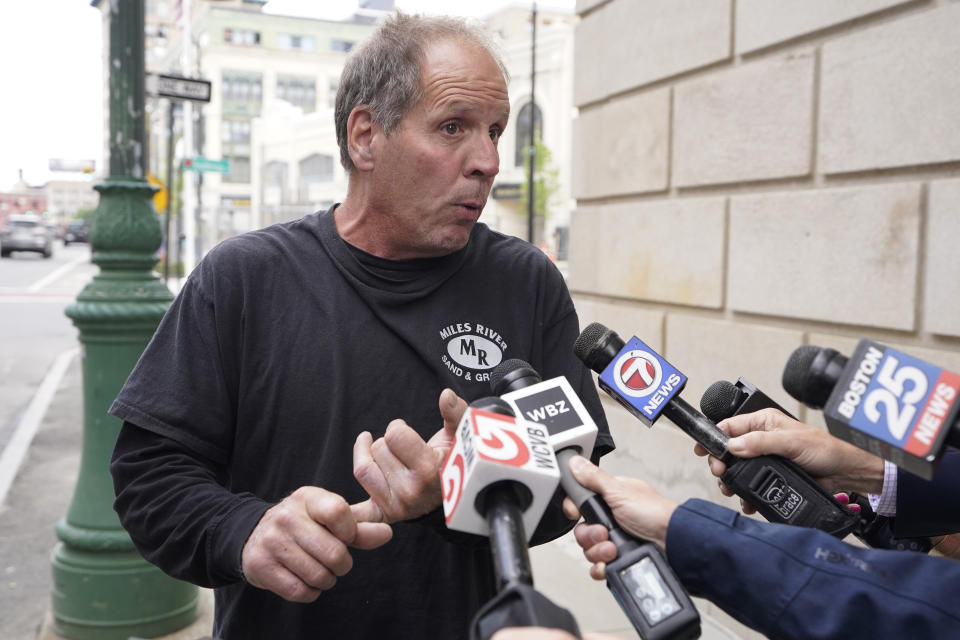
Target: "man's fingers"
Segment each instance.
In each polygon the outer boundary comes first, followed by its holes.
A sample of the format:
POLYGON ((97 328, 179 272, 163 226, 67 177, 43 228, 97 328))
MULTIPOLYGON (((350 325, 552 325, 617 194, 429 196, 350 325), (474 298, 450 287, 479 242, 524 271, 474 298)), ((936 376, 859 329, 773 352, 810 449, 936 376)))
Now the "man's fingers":
POLYGON ((369 498, 357 504, 350 505, 350 509, 357 523, 379 523, 384 522, 385 516, 377 503, 369 498))
POLYGON ((370 496, 380 496, 389 493, 389 486, 381 468, 374 459, 372 451, 373 440, 371 434, 365 431, 358 436, 355 442, 353 454, 353 475, 370 496))
POLYGON ((410 469, 422 473, 434 473, 436 461, 431 449, 419 434, 402 420, 394 420, 388 426, 383 438, 374 443, 373 449, 374 457, 385 473, 400 472, 410 469))
POLYGON ((439 400, 439 407, 445 429, 450 431, 452 436, 454 431, 459 423, 462 416, 467 407, 467 402, 458 396, 453 390, 446 388, 441 393, 439 400))
POLYGON ((376 523, 362 522, 357 525, 357 536, 351 544, 352 547, 365 550, 380 547, 391 539, 393 534, 392 528, 388 524, 382 523, 376 523))
POLYGON ((322 525, 341 541, 349 543, 356 534, 356 524, 348 503, 341 496, 322 489, 310 493, 306 496, 305 503, 307 514, 313 521, 322 525))
POLYGON ((292 572, 282 565, 277 565, 267 578, 259 583, 250 581, 254 586, 272 591, 288 601, 304 603, 314 602, 324 589, 314 588, 307 584, 292 572))

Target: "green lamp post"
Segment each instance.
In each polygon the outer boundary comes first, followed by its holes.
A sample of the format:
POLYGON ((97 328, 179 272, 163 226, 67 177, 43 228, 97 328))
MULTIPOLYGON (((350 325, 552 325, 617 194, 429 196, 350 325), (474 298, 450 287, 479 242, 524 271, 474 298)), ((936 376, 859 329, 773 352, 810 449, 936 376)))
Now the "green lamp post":
POLYGON ((82 350, 84 415, 82 457, 77 485, 66 516, 55 527, 59 541, 53 552, 52 632, 76 640, 125 640, 130 637, 157 637, 185 627, 197 618, 198 588, 171 578, 141 558, 112 508, 114 494, 108 464, 121 423, 106 412, 160 322, 173 297, 154 270, 163 232, 150 200, 155 189, 145 180, 144 61, 144 0, 121 0, 108 2, 109 44, 109 177, 95 187, 101 196, 91 227, 92 260, 101 270, 65 311, 78 329, 82 350))

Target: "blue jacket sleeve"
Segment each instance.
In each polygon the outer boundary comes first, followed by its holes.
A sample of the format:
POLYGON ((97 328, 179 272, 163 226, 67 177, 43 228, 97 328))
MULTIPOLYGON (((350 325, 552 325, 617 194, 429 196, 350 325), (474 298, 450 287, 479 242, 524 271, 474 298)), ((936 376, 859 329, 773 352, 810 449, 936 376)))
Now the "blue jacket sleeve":
POLYGON ((715 504, 693 498, 679 507, 670 521, 667 536, 667 556, 676 573, 691 594, 709 599, 741 622, 773 638, 844 638, 848 640, 882 638, 926 639, 960 637, 960 562, 910 552, 867 549, 851 546, 821 531, 757 521, 715 504))
POLYGON ((900 537, 933 536, 960 532, 960 468, 960 451, 948 450, 942 459, 932 481, 928 481, 901 469, 897 470, 897 511, 893 523, 894 534, 900 537))

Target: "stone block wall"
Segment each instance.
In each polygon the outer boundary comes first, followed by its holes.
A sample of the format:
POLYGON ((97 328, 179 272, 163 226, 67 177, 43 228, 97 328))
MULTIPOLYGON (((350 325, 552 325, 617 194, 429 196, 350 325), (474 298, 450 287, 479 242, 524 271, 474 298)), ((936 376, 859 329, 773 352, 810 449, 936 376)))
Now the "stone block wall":
MULTIPOLYGON (((807 422, 823 426, 819 413, 802 409, 780 386, 787 357, 802 343, 833 347, 848 355, 860 337, 868 337, 954 370, 960 370, 960 41, 960 1, 947 0, 577 0, 574 97, 579 113, 575 126, 572 174, 577 205, 571 224, 569 281, 583 325, 598 320, 625 338, 638 335, 690 377, 682 397, 696 407, 704 390, 716 380, 745 376, 807 422)), ((692 455, 693 442, 665 419, 648 429, 612 402, 604 404, 619 448, 602 463, 611 471, 641 477, 672 498, 702 497, 736 508, 736 501, 721 496, 703 460, 692 455)), ((605 588, 597 582, 595 590, 566 603, 586 629, 614 631, 634 638, 605 588)), ((760 638, 706 601, 699 601, 706 638, 760 638)), ((566 552, 587 572, 578 548, 568 540, 566 552)), ((547 593, 564 603, 564 587, 547 593)))

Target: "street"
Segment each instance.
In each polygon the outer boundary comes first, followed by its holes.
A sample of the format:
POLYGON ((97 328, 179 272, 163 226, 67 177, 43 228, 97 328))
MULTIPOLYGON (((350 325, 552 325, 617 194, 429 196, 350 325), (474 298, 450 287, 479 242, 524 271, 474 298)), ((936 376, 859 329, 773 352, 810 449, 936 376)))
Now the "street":
POLYGON ((0 453, 4 450, 37 390, 59 355, 79 345, 77 332, 71 321, 64 314, 65 309, 99 270, 90 261, 90 244, 73 244, 66 247, 57 241, 52 258, 44 259, 39 254, 17 253, 0 261, 0 453))

